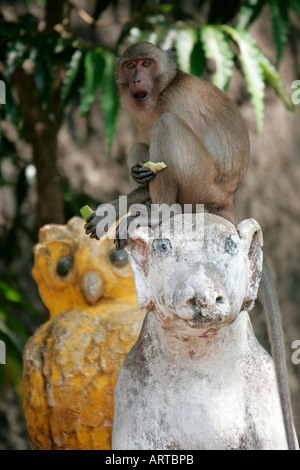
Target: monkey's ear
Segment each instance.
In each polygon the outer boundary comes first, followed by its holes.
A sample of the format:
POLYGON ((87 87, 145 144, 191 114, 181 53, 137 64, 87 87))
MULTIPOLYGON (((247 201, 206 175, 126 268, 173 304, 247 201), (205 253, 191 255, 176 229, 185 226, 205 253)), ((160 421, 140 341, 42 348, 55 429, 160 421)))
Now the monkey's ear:
POLYGON ((253 219, 248 219, 243 221, 237 226, 237 230, 249 259, 249 264, 246 294, 244 299, 243 310, 249 311, 253 308, 256 299, 260 281, 261 279, 263 263, 263 254, 262 250, 263 242, 263 237, 261 229, 258 223, 253 219))
POLYGON ((150 251, 152 236, 151 238, 152 230, 148 227, 145 226, 136 228, 130 237, 129 242, 125 249, 129 256, 131 268, 135 283, 137 294, 137 300, 139 308, 149 310, 151 302, 151 287, 148 282, 148 260, 150 251))
POLYGON ((176 53, 176 48, 174 47, 172 47, 170 48, 165 51, 169 56, 172 62, 178 66, 177 58, 176 53))

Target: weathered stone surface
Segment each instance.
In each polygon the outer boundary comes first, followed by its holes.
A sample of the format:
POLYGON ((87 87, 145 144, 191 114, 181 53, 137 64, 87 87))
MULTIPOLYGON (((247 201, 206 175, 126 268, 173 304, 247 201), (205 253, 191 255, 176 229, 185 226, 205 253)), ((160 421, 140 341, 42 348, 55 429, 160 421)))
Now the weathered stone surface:
MULTIPOLYGON (((287 449, 287 445, 273 362, 271 358, 258 342, 253 332, 248 313, 254 304, 260 280, 262 267, 262 232, 256 221, 252 219, 241 222, 237 229, 227 221, 211 214, 205 214, 203 226, 198 224, 195 232, 187 230, 180 236, 173 237, 167 227, 160 236, 157 231, 149 234, 147 228, 139 228, 133 233, 128 250, 138 295, 138 305, 148 311, 138 340, 128 355, 119 374, 115 390, 115 410, 112 449, 287 449)), ((176 216, 174 220, 175 228, 181 224, 181 216, 176 216)))
POLYGON ((42 298, 50 313, 50 320, 40 327, 26 345, 24 353, 23 382, 24 407, 30 438, 35 449, 79 449, 83 450, 110 449, 113 417, 113 392, 117 374, 126 355, 138 337, 144 314, 137 306, 135 288, 127 258, 124 253, 116 253, 112 240, 102 240, 98 242, 87 237, 83 231, 84 220, 77 218, 72 218, 67 225, 48 225, 41 228, 39 242, 34 248, 35 262, 33 273, 42 298))

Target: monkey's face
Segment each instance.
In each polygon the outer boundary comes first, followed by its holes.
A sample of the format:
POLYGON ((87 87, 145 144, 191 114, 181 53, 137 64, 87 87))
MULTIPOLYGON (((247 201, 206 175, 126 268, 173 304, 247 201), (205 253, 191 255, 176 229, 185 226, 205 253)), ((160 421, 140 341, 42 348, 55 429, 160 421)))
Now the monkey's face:
POLYGON ((164 51, 148 42, 143 42, 130 45, 118 62, 117 73, 117 82, 119 89, 121 101, 126 108, 132 112, 152 110, 156 106, 159 95, 168 85, 173 79, 177 72, 177 64, 174 55, 171 51, 164 51))
POLYGON ((118 81, 122 98, 126 97, 126 102, 132 107, 148 108, 151 104, 155 104, 158 96, 156 84, 157 78, 159 76, 159 72, 157 62, 153 56, 146 56, 125 60, 120 63, 119 70, 119 79, 118 81))

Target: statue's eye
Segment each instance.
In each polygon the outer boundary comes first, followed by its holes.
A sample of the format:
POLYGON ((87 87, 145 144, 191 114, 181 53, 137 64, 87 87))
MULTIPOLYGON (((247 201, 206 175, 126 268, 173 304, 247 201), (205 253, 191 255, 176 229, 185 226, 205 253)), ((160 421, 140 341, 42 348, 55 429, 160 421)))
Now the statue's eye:
POLYGON ((158 239, 153 241, 153 245, 154 253, 159 257, 163 257, 168 256, 171 252, 172 248, 170 240, 166 239, 158 239))
POLYGON ((133 63, 129 63, 128 65, 127 63, 127 68, 131 70, 135 68, 135 64, 133 63))
POLYGON ((111 253, 110 254, 110 260, 113 265, 118 267, 122 267, 126 265, 128 262, 128 257, 125 251, 121 250, 118 250, 111 253))
POLYGON ((235 236, 233 235, 231 235, 226 239, 225 244, 225 252, 226 252, 232 255, 236 254, 238 251, 238 247, 237 242, 234 240, 235 236))
POLYGON ((60 277, 66 277, 72 269, 73 268, 74 260, 71 258, 67 256, 65 257, 63 257, 58 261, 56 269, 57 273, 60 277))
POLYGON ((152 62, 147 60, 145 61, 141 64, 145 67, 150 67, 152 63, 150 63, 152 62))

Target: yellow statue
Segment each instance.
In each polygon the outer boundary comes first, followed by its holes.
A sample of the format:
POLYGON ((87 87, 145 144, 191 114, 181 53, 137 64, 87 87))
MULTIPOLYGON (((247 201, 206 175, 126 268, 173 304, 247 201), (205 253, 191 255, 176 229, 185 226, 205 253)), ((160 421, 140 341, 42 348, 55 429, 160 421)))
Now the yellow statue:
POLYGON ((39 243, 34 247, 34 260, 33 276, 37 283, 42 300, 50 311, 50 320, 41 326, 27 343, 24 353, 23 384, 24 407, 30 438, 35 449, 110 449, 113 417, 113 394, 115 382, 121 365, 137 338, 144 318, 144 313, 137 308, 135 288, 126 252, 115 252, 113 241, 108 239, 97 241, 89 239, 84 233, 82 219, 74 217, 65 225, 49 224, 40 229, 39 243))

